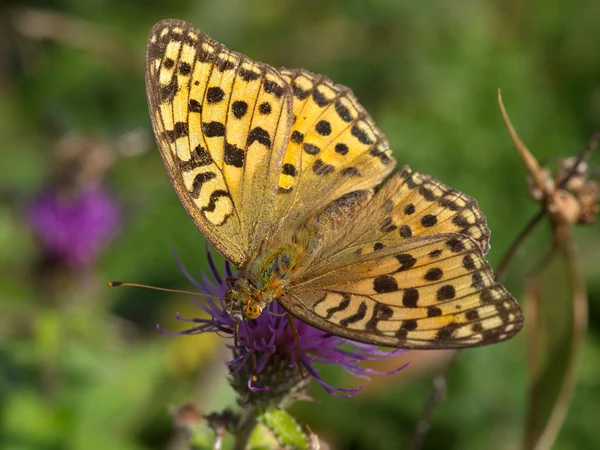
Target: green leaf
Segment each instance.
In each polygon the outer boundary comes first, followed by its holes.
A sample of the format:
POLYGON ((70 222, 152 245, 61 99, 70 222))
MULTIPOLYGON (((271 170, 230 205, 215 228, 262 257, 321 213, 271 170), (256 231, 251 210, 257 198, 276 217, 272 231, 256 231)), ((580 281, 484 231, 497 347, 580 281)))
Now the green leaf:
POLYGON ((301 450, 309 450, 308 438, 300 426, 290 414, 283 410, 273 408, 268 410, 259 416, 259 421, 269 429, 276 437, 280 445, 286 448, 291 448, 301 450))
POLYGON ((198 426, 194 427, 189 427, 188 429, 191 433, 189 440, 190 448, 193 450, 212 450, 216 437, 214 431, 210 427, 206 426, 198 426))

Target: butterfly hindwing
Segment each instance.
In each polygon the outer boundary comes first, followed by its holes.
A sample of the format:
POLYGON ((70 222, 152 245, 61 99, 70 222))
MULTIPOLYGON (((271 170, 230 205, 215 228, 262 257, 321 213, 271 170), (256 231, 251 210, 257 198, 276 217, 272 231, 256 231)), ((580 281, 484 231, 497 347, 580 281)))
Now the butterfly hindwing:
POLYGON ((429 175, 413 173, 405 166, 385 183, 375 197, 355 218, 352 224, 345 233, 332 234, 327 242, 314 249, 319 254, 314 256, 319 264, 310 268, 310 273, 318 273, 329 268, 345 264, 354 258, 356 254, 372 252, 377 248, 411 240, 416 237, 445 233, 460 233, 472 237, 478 244, 483 254, 489 250, 489 232, 485 217, 472 197, 448 187, 429 175))
POLYGON ((186 209, 200 230, 215 247, 220 252, 237 266, 244 265, 255 251, 261 236, 265 235, 271 226, 278 181, 293 119, 290 88, 275 69, 231 51, 182 20, 165 20, 154 26, 148 39, 146 81, 151 116, 160 151, 174 187, 186 209))
MULTIPOLYGON (((358 212, 349 217, 347 223, 336 223, 336 231, 327 234, 332 225, 322 220, 323 226, 309 231, 317 244, 312 246, 313 252, 303 258, 309 263, 299 269, 296 279, 289 284, 290 296, 279 301, 290 312, 317 327, 362 342, 410 348, 454 348, 481 345, 507 339, 520 329, 523 318, 517 302, 495 279, 483 253, 489 248, 485 218, 472 198, 449 188, 431 177, 418 173, 412 174, 406 167, 397 174, 358 212), (404 226, 410 226, 411 233, 406 233, 404 226)), ((306 230, 297 234, 310 243, 306 230)))
POLYGON ((459 348, 488 344, 509 338, 520 329, 522 322, 521 310, 515 300, 499 283, 495 282, 490 267, 483 257, 477 242, 467 235, 448 233, 415 238, 409 241, 379 248, 374 252, 358 256, 346 266, 310 280, 292 290, 290 296, 279 301, 285 308, 308 323, 327 331, 360 342, 406 348, 459 348))

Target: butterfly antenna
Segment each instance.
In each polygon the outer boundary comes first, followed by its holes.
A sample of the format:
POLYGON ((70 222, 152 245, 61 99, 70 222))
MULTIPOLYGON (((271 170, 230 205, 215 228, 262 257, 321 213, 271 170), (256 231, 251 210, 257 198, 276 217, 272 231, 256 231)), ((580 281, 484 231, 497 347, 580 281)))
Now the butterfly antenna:
POLYGON ((183 290, 164 288, 143 284, 137 283, 123 282, 117 281, 113 281, 107 283, 109 287, 118 287, 122 286, 143 288, 153 290, 166 292, 173 293, 185 294, 197 296, 199 295, 207 297, 221 300, 222 297, 212 295, 201 292, 195 292, 183 290))
POLYGON ((296 365, 300 374, 301 378, 305 378, 305 375, 302 370, 300 362, 300 355, 301 351, 300 344, 300 340, 298 332, 293 322, 292 317, 287 311, 285 314, 287 318, 288 323, 293 333, 295 341, 297 354, 297 361, 296 365))

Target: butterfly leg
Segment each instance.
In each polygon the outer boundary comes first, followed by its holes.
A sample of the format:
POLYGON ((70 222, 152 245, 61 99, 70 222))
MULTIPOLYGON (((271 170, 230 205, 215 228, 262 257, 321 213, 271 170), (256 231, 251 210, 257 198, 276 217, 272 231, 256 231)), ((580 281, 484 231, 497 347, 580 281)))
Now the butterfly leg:
POLYGON ((292 317, 287 311, 286 313, 286 317, 291 330, 293 332, 296 345, 297 356, 297 360, 296 365, 300 374, 301 378, 306 378, 304 377, 309 375, 302 372, 302 366, 300 363, 300 355, 301 351, 299 334, 293 322, 292 317))
MULTIPOLYGON (((255 350, 253 344, 252 346, 250 331, 245 317, 243 317, 244 327, 245 325, 247 339, 248 341, 247 345, 250 349, 253 366, 252 370, 253 376, 252 374, 253 381, 257 381, 255 380, 256 376, 255 373, 257 369, 257 360, 255 350)), ((237 324, 236 322, 236 330, 239 325, 239 321, 237 324)))
POLYGON ((234 345, 236 348, 239 347, 239 342, 238 338, 239 332, 239 322, 237 322, 235 323, 234 334, 234 345))
MULTIPOLYGON (((250 342, 250 335, 247 323, 244 317, 244 325, 246 329, 246 335, 248 339, 248 345, 250 349, 253 366, 251 374, 252 383, 256 383, 258 379, 256 374, 257 366, 257 361, 255 352, 254 348, 250 342)), ((239 326, 240 322, 236 322, 234 330, 234 343, 235 347, 240 347, 238 338, 239 332, 239 326)))

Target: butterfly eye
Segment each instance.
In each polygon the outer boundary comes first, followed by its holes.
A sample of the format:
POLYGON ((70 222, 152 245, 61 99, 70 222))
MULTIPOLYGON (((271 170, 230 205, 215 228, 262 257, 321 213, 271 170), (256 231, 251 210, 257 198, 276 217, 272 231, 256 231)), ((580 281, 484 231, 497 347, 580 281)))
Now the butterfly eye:
POLYGON ((244 317, 248 319, 255 319, 259 317, 262 312, 262 307, 256 303, 252 302, 245 305, 243 312, 244 317))

